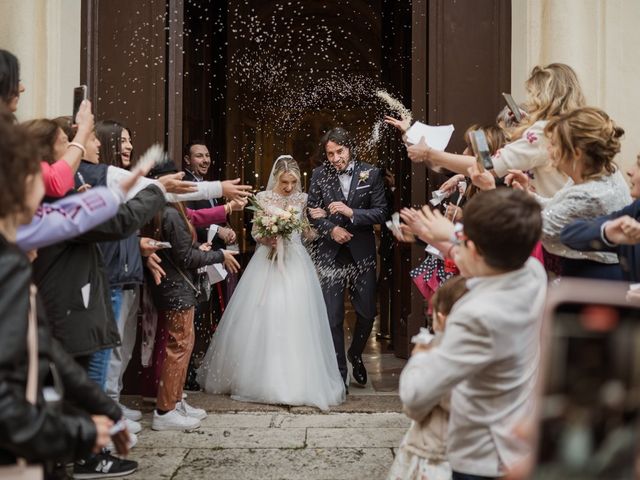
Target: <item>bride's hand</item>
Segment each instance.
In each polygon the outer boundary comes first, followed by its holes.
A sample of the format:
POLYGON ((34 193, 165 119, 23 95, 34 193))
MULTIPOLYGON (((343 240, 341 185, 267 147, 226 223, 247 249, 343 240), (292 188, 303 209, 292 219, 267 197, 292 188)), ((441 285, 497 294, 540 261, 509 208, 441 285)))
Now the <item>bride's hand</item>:
POLYGON ((222 250, 224 257, 223 263, 225 267, 229 272, 233 273, 237 273, 240 269, 240 265, 234 257, 240 252, 231 251, 227 250, 222 250))
POLYGON ((327 216, 327 212, 322 208, 310 208, 308 209, 310 217, 313 219, 326 218, 327 216))

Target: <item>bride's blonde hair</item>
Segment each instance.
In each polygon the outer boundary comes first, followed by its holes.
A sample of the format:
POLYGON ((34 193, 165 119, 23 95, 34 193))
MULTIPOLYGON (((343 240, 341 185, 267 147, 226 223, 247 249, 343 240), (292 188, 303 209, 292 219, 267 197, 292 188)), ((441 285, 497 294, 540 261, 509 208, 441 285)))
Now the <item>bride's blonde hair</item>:
POLYGON ((288 155, 280 155, 276 160, 274 164, 273 171, 273 175, 277 185, 281 176, 285 173, 290 173, 296 177, 299 186, 301 186, 301 174, 300 169, 297 163, 292 156, 288 155))

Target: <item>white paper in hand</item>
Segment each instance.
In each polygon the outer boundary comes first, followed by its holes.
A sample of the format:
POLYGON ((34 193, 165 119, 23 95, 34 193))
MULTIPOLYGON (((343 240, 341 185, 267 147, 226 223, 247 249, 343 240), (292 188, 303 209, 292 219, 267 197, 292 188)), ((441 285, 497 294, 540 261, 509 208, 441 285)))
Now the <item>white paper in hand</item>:
POLYGON ((424 137, 427 145, 436 150, 441 151, 445 150, 449 142, 454 131, 454 127, 453 124, 441 126, 432 126, 419 122, 415 122, 406 133, 407 141, 413 145, 420 143, 421 138, 424 137))
POLYGON ((206 271, 208 275, 209 279, 211 285, 215 284, 225 279, 228 273, 222 264, 214 264, 206 266, 206 271))

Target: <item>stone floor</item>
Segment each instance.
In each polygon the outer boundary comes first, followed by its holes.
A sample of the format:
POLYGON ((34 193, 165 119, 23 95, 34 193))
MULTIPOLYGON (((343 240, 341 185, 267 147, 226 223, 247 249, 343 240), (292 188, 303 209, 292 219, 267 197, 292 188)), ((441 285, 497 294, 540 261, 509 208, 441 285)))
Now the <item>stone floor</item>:
MULTIPOLYGON (((407 418, 399 412, 357 413, 332 412, 327 414, 309 413, 294 413, 283 409, 279 411, 262 411, 210 414, 199 430, 191 433, 177 432, 154 432, 149 429, 150 415, 146 414, 143 423, 145 428, 139 435, 139 442, 129 457, 140 463, 138 472, 129 478, 138 479, 307 479, 384 479, 397 447, 409 424, 407 418)), ((200 404, 194 397, 193 404, 200 404)))
POLYGON ((383 350, 372 342, 364 357, 370 380, 364 389, 352 385, 346 402, 325 414, 312 407, 296 407, 239 402, 222 395, 212 395, 200 392, 188 392, 188 403, 208 410, 209 416, 196 432, 157 432, 150 430, 152 404, 145 403, 137 396, 124 396, 122 401, 129 406, 142 409, 144 413, 143 430, 139 435, 139 441, 129 458, 139 461, 139 471, 131 479, 301 479, 309 480, 384 479, 394 456, 395 451, 410 422, 401 412, 401 404, 397 395, 398 376, 405 362, 389 353, 379 353, 383 350))
MULTIPOLYGON (((139 461, 139 470, 129 479, 164 479, 181 480, 214 479, 218 480, 235 479, 375 480, 385 478, 394 457, 394 453, 409 425, 409 420, 404 416, 397 392, 399 375, 406 361, 395 357, 385 341, 376 341, 377 321, 363 356, 369 379, 365 388, 352 385, 345 402, 326 413, 312 407, 295 407, 233 401, 227 396, 188 392, 188 403, 207 410, 209 416, 196 432, 157 432, 150 430, 153 405, 142 402, 140 396, 122 396, 123 403, 143 411, 143 431, 138 435, 139 441, 128 458, 139 461)), ((353 312, 348 306, 344 329, 348 345, 355 320, 353 312)))

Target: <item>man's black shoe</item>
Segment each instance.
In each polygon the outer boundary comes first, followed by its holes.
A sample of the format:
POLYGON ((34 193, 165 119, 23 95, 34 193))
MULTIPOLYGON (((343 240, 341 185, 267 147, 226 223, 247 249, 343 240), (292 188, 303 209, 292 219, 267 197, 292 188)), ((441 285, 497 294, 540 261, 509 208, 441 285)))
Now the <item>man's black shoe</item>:
POLYGON ((362 387, 366 386, 367 380, 367 373, 364 364, 360 355, 355 355, 347 354, 348 359, 352 365, 352 376, 358 385, 362 387))
POLYGON ((103 450, 103 452, 88 459, 77 461, 74 466, 73 475, 73 479, 88 479, 111 478, 119 477, 128 475, 136 471, 138 463, 134 461, 121 459, 110 454, 107 450, 103 450))

